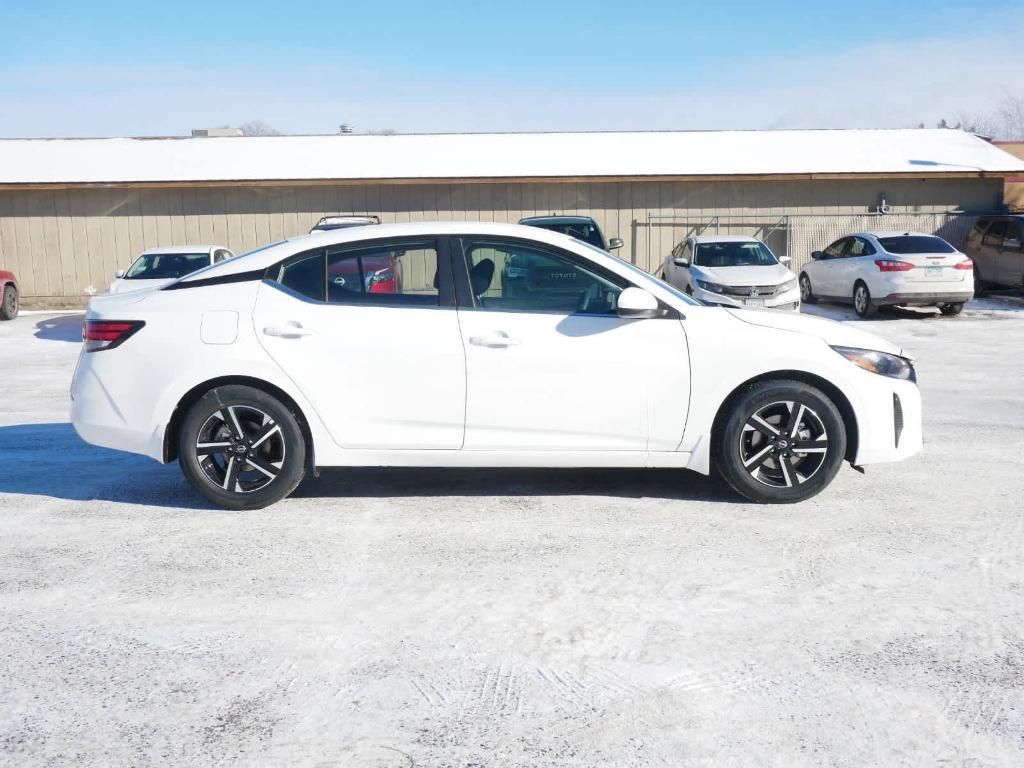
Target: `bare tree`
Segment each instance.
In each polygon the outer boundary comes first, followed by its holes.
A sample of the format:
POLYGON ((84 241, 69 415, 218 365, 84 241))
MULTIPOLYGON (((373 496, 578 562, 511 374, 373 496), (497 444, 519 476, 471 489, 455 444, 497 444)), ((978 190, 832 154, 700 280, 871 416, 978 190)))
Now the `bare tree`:
POLYGON ((263 121, 259 120, 255 120, 246 123, 240 126, 243 136, 276 136, 281 135, 281 132, 263 121))
POLYGON ((998 107, 995 114, 995 118, 1001 130, 1001 134, 998 138, 1019 140, 1024 138, 1024 96, 1006 95, 998 107))

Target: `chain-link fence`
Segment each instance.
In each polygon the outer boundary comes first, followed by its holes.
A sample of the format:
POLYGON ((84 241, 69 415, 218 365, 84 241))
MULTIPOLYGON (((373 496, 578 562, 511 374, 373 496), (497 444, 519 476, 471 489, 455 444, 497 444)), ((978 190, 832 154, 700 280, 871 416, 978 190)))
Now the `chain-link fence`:
MULTIPOLYGON (((674 238, 679 237, 680 241, 691 235, 731 235, 756 237, 762 240, 778 255, 788 255, 792 260, 791 268, 796 272, 809 261, 812 252, 826 247, 837 239, 856 232, 881 230, 886 231, 914 231, 938 235, 959 249, 964 245, 977 218, 984 214, 952 212, 900 213, 752 215, 719 215, 697 222, 682 216, 650 214, 646 223, 649 242, 651 227, 670 227, 674 238)), ((656 259, 651 262, 653 268, 661 264, 656 259)))

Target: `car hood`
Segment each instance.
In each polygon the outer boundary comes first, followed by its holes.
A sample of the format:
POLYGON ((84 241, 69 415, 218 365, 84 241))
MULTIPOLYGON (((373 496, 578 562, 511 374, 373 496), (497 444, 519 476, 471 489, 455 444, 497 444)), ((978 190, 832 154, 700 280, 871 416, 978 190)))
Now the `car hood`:
POLYGON ((881 337, 848 324, 806 314, 759 310, 725 309, 740 320, 755 325, 800 333, 820 338, 832 346, 842 346, 873 350, 908 357, 899 346, 895 345, 881 337))
POLYGON ((742 266, 716 267, 694 266, 691 271, 694 277, 729 286, 776 285, 794 278, 794 274, 781 263, 769 266, 742 266))
POLYGON ((161 287, 169 284, 175 281, 175 279, 132 279, 128 280, 120 278, 113 280, 109 288, 108 293, 114 294, 132 292, 141 290, 161 287))

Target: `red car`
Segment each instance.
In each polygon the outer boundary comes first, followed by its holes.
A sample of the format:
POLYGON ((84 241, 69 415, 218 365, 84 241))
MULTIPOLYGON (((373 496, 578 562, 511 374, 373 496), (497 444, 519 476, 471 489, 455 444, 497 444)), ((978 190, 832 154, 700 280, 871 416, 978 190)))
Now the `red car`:
POLYGON ((17 316, 19 307, 19 290, 17 281, 13 273, 8 271, 0 270, 0 320, 12 320, 17 316))

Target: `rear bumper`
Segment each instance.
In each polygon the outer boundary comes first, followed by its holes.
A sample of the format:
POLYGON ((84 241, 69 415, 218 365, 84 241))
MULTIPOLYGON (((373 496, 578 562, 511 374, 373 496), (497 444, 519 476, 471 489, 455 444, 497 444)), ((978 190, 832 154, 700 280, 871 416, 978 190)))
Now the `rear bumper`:
POLYGON ((87 361, 83 360, 78 367, 72 385, 71 421, 78 435, 85 441, 94 445, 148 456, 158 461, 163 461, 163 438, 165 425, 157 425, 150 429, 130 426, 109 390, 87 361))
POLYGON ((873 301, 880 305, 929 305, 945 303, 961 303, 966 302, 973 298, 973 290, 965 291, 919 292, 903 292, 891 293, 873 301))

